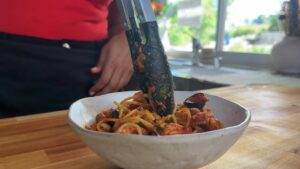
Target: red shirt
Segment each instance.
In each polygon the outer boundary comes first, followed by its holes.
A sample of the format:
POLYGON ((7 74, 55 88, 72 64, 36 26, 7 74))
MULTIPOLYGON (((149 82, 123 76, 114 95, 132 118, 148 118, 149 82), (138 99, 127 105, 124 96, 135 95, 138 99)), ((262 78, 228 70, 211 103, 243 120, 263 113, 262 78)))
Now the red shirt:
POLYGON ((108 7, 111 1, 112 0, 0 0, 0 32, 44 38, 47 39, 58 40, 62 39, 86 41, 99 40, 106 38, 108 33, 107 27, 108 25, 107 19, 108 11, 108 7))

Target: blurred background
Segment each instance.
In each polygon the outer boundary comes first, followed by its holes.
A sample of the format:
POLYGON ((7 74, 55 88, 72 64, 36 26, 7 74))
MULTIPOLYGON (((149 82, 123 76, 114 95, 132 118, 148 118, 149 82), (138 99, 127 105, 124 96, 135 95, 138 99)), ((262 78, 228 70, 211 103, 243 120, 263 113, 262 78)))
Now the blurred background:
MULTIPOLYGON (((225 24, 224 47, 224 51, 239 52, 265 54, 270 54, 273 45, 283 39, 284 33, 278 18, 284 0, 253 0, 249 1, 245 0, 227 0, 227 10, 225 24)), ((216 41, 217 20, 218 0, 158 0, 153 2, 157 12, 164 45, 167 51, 187 51, 192 49, 191 36, 195 37, 201 40, 203 47, 214 48, 216 41)))
POLYGON ((204 80, 233 85, 238 84, 248 84, 267 83, 300 86, 299 76, 300 72, 300 50, 296 47, 300 45, 299 35, 300 29, 299 23, 300 19, 299 0, 195 0, 152 0, 152 5, 156 13, 160 29, 161 38, 171 65, 173 75, 180 77, 191 77, 200 80, 204 80))
POLYGON ((159 25, 161 38, 168 56, 175 83, 177 89, 186 90, 200 89, 220 87, 228 85, 271 84, 300 87, 300 51, 298 47, 300 46, 300 19, 299 0, 192 0, 152 0, 152 6, 156 13, 159 25))

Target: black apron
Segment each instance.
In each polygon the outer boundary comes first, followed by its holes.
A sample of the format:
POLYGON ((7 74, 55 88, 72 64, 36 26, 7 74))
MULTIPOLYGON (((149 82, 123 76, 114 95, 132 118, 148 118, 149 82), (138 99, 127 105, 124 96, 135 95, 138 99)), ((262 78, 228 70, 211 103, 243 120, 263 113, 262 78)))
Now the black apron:
POLYGON ((88 96, 88 90, 94 83, 98 77, 91 75, 90 70, 97 63, 101 49, 106 41, 85 42, 73 41, 64 41, 66 40, 57 41, 21 36, 0 33, 0 117, 4 117, 37 113, 66 109, 69 108, 70 104, 78 99, 88 96))

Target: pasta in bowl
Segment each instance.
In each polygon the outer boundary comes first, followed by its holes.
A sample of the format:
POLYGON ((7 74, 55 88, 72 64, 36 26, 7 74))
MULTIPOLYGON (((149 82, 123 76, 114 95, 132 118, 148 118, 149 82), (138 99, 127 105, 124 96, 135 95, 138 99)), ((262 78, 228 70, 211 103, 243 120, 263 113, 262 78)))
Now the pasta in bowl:
POLYGON ((114 102, 117 107, 116 109, 111 108, 101 112, 96 116, 95 121, 92 125, 86 127, 87 129, 102 132, 109 132, 125 134, 154 135, 170 135, 183 134, 202 133, 202 132, 215 130, 223 128, 223 124, 217 119, 214 116, 211 109, 204 107, 208 99, 203 93, 197 93, 185 100, 183 104, 178 104, 172 114, 167 116, 161 116, 152 110, 147 94, 141 92, 137 92, 132 96, 126 98, 119 103, 118 102, 114 102))
MULTIPOLYGON (((121 128, 120 127, 127 123, 121 123, 116 129, 112 129, 116 122, 111 122, 105 127, 97 123, 96 117, 98 116, 98 122, 104 120, 98 113, 108 111, 112 114, 111 108, 118 111, 123 100, 131 101, 136 91, 130 92, 121 92, 113 93, 96 97, 82 99, 72 104, 69 114, 69 123, 71 127, 91 149, 103 158, 122 168, 129 169, 155 169, 159 168, 172 169, 198 168, 213 162, 226 152, 240 137, 250 121, 250 112, 241 106, 237 104, 216 96, 206 95, 208 101, 200 112, 208 113, 221 123, 218 129, 212 128, 207 128, 202 126, 200 130, 196 130, 192 127, 192 131, 179 130, 180 132, 171 133, 172 135, 165 136, 164 130, 151 132, 151 128, 143 131, 146 127, 139 123, 140 119, 133 120, 134 124, 139 126, 143 126, 139 132, 136 126, 127 128, 128 124, 121 128), (100 131, 95 131, 90 128, 93 124, 97 124, 100 131), (128 133, 124 128, 130 129, 128 133)), ((183 104, 187 98, 197 93, 188 91, 175 91, 175 100, 178 105, 176 108, 185 112, 189 108, 191 117, 198 113, 192 112, 190 108, 183 104)), ((183 117, 168 117, 170 121, 162 124, 174 124, 181 125, 184 129, 191 125, 192 118, 185 118, 190 116, 186 113, 179 113, 183 117), (190 119, 189 126, 188 123, 188 119, 190 119)), ((113 118, 120 120, 119 116, 125 118, 129 111, 120 116, 120 112, 114 112, 113 118)), ((148 112, 138 117, 144 120, 148 116, 148 112)), ((155 120, 160 118, 153 115, 155 120)), ((156 122, 154 126, 160 123, 156 122)), ((149 110, 152 115, 154 113, 149 110)))

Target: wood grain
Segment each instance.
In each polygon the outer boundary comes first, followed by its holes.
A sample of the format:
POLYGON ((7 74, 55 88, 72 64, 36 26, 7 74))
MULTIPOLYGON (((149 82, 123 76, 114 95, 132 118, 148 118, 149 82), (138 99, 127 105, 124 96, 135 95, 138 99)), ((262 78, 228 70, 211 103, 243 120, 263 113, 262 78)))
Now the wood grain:
MULTIPOLYGON (((253 85, 249 86, 235 86, 210 90, 205 92, 223 97, 247 107, 252 113, 252 119, 249 126, 241 138, 228 152, 215 162, 203 168, 206 169, 292 169, 300 169, 300 88, 290 88, 282 86, 264 85, 253 85)), ((115 169, 117 168, 95 154, 81 142, 79 138, 72 132, 67 123, 67 111, 61 111, 42 114, 5 119, 0 119, 0 169, 25 169, 29 168, 42 169, 63 169, 67 168, 84 169, 115 169)))

